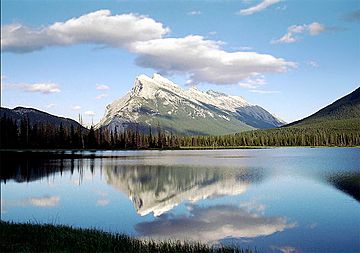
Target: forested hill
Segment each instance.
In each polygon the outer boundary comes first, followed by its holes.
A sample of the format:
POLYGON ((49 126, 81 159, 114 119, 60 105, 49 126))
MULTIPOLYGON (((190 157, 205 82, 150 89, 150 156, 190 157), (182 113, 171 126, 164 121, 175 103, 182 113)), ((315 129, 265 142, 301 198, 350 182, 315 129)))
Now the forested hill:
POLYGON ((30 126, 37 125, 42 125, 46 124, 51 125, 55 127, 59 127, 61 125, 64 127, 68 128, 72 126, 75 128, 78 127, 82 127, 79 123, 74 120, 67 118, 57 116, 38 110, 33 108, 21 107, 17 107, 13 109, 6 108, 1 106, 0 111, 0 118, 7 118, 13 120, 16 124, 20 125, 21 121, 27 120, 30 126))
POLYGON ((32 108, 18 107, 11 109, 0 107, 0 148, 53 148, 84 147, 84 140, 83 135, 88 133, 90 131, 74 120, 67 118, 60 117, 32 108), (70 142, 72 146, 68 145, 70 142))
POLYGON ((311 124, 315 124, 324 123, 331 124, 335 123, 340 120, 346 123, 355 120, 360 120, 360 87, 351 93, 339 99, 315 113, 303 119, 289 124, 283 127, 296 126, 302 126, 311 124))
POLYGON ((360 88, 357 88, 355 91, 339 99, 330 105, 325 107, 317 112, 305 118, 282 127, 264 130, 257 130, 244 132, 233 135, 221 136, 197 137, 183 138, 182 145, 190 147, 195 146, 203 147, 203 146, 226 147, 249 146, 360 146, 360 88))

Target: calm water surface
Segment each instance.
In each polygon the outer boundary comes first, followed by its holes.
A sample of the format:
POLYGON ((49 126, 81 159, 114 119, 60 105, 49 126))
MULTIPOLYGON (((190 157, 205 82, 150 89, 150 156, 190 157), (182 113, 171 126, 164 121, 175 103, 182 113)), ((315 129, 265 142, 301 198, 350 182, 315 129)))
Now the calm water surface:
POLYGON ((77 227, 93 227, 114 232, 124 232, 133 236, 160 239, 183 239, 201 241, 212 244, 227 244, 255 248, 263 252, 360 252, 360 148, 280 148, 275 149, 239 150, 177 151, 137 151, 41 153, 1 153, 1 220, 9 221, 65 224, 77 227))

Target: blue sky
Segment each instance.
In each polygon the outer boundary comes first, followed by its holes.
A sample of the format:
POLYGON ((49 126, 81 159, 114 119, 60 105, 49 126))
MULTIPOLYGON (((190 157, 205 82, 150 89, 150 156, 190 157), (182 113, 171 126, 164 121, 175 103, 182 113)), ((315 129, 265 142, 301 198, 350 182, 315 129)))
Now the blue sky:
POLYGON ((2 85, 1 107, 29 106, 55 114, 76 119, 81 112, 86 123, 97 123, 104 113, 106 105, 123 95, 132 88, 135 77, 140 74, 151 75, 156 72, 162 73, 186 89, 186 83, 196 84, 200 90, 211 89, 242 96, 251 103, 259 105, 288 122, 305 117, 358 87, 360 82, 360 2, 355 0, 294 1, 278 0, 210 1, 10 1, 2 0, 1 70, 2 85))

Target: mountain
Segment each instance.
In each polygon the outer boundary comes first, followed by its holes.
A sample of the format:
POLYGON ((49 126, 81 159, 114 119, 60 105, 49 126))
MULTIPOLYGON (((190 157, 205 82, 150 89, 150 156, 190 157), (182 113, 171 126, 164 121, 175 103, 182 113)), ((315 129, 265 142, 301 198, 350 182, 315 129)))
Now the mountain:
POLYGON ((337 100, 331 104, 323 108, 317 112, 303 119, 284 126, 285 127, 313 127, 342 128, 360 128, 360 87, 354 91, 347 95, 337 100))
POLYGON ((67 118, 59 117, 36 109, 23 107, 17 107, 12 109, 1 107, 0 110, 0 118, 6 117, 16 121, 17 125, 20 125, 21 120, 25 119, 29 119, 29 124, 32 126, 36 124, 48 124, 59 127, 61 123, 65 128, 69 128, 73 124, 74 128, 79 127, 83 128, 79 123, 74 120, 67 118))
POLYGON ((250 104, 241 97, 227 95, 223 93, 210 90, 206 92, 201 91, 194 87, 184 90, 174 83, 158 74, 154 74, 152 78, 145 75, 138 76, 135 80, 133 89, 124 96, 107 106, 105 115, 96 127, 99 128, 104 127, 113 130, 117 128, 118 132, 128 128, 138 129, 142 132, 148 132, 150 126, 154 129, 159 125, 166 131, 179 134, 192 135, 215 135, 226 134, 249 130, 257 128, 272 128, 284 125, 283 121, 277 118, 259 106, 250 104))
POLYGON ((211 168, 199 166, 195 168, 186 166, 171 166, 149 165, 143 166, 124 164, 120 166, 112 167, 104 164, 107 183, 127 195, 133 203, 138 214, 142 216, 152 213, 156 216, 160 216, 180 204, 186 201, 193 203, 205 199, 215 198, 223 196, 231 196, 243 194, 251 184, 263 180, 264 176, 262 171, 250 172, 246 170, 240 170, 233 168, 229 168, 225 169, 216 167, 211 168), (250 177, 247 173, 251 173, 250 177))

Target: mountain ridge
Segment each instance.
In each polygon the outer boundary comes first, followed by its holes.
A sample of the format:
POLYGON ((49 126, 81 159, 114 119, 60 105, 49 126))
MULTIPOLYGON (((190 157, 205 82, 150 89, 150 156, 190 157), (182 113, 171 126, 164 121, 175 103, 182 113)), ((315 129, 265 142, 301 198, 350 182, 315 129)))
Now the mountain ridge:
POLYGON ((333 122, 341 120, 349 120, 360 119, 360 86, 358 88, 346 95, 336 100, 330 104, 322 108, 316 112, 302 119, 283 126, 283 127, 304 126, 312 124, 317 124, 325 122, 333 122))
POLYGON ((129 128, 136 128, 143 132, 147 132, 150 127, 156 129, 158 124, 166 131, 178 134, 193 135, 214 135, 227 134, 259 128, 271 128, 280 126, 285 123, 271 114, 259 106, 250 104, 242 97, 229 95, 211 90, 204 92, 194 87, 185 90, 173 82, 158 74, 154 74, 152 78, 145 75, 141 75, 137 76, 134 82, 134 87, 124 96, 108 105, 104 116, 95 128, 107 128, 113 131, 116 129, 119 131, 129 128))
POLYGON ((33 108, 18 106, 12 109, 4 107, 0 107, 0 118, 6 117, 16 121, 16 125, 20 125, 21 120, 25 119, 29 120, 29 124, 32 126, 36 124, 43 124, 45 123, 57 126, 64 125, 62 126, 68 128, 72 126, 77 127, 85 128, 81 124, 76 121, 72 119, 58 116, 33 108))

